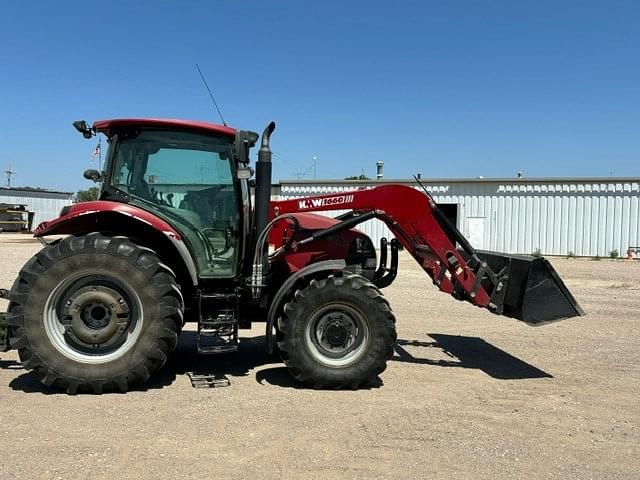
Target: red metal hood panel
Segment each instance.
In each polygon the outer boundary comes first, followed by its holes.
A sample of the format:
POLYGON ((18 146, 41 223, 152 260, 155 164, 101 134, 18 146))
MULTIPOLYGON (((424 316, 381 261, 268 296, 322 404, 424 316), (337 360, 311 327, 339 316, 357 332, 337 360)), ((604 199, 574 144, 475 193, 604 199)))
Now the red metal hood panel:
POLYGON ((327 228, 339 222, 339 221, 333 218, 323 215, 312 213, 296 213, 292 215, 297 218, 301 229, 314 230, 327 228))

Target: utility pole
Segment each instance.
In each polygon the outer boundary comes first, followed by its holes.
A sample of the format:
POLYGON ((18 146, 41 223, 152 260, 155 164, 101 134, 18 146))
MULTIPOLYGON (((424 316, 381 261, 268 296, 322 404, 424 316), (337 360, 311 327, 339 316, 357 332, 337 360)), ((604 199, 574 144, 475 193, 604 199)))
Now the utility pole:
POLYGON ((314 179, 318 178, 317 177, 317 162, 318 158, 317 156, 313 156, 313 161, 314 179))
POLYGON ((5 171, 5 173, 7 177, 7 188, 11 188, 11 176, 16 175, 16 173, 12 171, 10 165, 5 171))

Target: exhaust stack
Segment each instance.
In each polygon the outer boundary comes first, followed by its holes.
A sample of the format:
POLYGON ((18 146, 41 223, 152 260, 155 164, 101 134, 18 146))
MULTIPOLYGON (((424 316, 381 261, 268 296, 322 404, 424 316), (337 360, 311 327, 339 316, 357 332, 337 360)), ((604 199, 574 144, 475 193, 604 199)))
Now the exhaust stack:
POLYGON ((254 242, 258 237, 267 225, 271 191, 272 169, 272 152, 270 148, 270 137, 276 127, 275 122, 270 122, 264 130, 262 135, 261 146, 258 153, 258 159, 256 165, 255 209, 254 230, 254 242))
POLYGON ((272 152, 270 148, 270 137, 276 126, 275 122, 271 121, 264 130, 262 135, 261 146, 258 153, 258 160, 256 164, 256 176, 253 239, 254 262, 251 283, 255 298, 258 295, 263 282, 264 273, 267 269, 267 249, 258 259, 258 253, 263 246, 257 244, 261 234, 267 226, 270 203, 272 172, 272 152))

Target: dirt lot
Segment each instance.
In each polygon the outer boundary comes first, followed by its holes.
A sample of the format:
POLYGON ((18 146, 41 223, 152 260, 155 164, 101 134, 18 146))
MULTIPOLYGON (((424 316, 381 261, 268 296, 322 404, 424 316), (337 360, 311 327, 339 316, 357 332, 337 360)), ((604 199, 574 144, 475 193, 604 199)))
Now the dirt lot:
MULTIPOLYGON (((361 478, 640 478, 640 262, 552 259, 554 264, 589 316, 534 329, 440 295, 410 258, 402 257, 400 278, 385 291, 397 314, 399 341, 397 352, 377 387, 368 390, 339 392, 304 389, 293 382, 280 362, 264 355, 262 324, 245 334, 239 354, 196 361, 193 332, 184 332, 176 356, 148 385, 127 394, 69 396, 46 390, 20 366, 15 351, 0 356, 0 479, 65 478, 312 478, 316 479, 361 478), (193 389, 185 372, 195 370, 228 374, 232 386, 218 389, 193 389)), ((1 234, 0 239, 0 286, 9 288, 22 264, 39 249, 39 244, 24 236, 1 234)))

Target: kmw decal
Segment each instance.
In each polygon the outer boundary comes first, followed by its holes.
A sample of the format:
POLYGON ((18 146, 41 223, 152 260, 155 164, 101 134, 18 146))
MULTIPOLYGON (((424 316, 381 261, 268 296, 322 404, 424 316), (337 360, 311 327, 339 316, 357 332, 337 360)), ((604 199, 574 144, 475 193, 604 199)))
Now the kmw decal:
POLYGON ((300 200, 299 203, 299 209, 305 209, 318 208, 328 206, 337 206, 347 204, 352 202, 354 198, 354 195, 342 195, 340 196, 331 197, 325 198, 315 198, 300 200))

